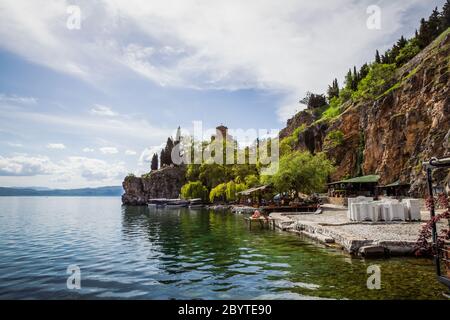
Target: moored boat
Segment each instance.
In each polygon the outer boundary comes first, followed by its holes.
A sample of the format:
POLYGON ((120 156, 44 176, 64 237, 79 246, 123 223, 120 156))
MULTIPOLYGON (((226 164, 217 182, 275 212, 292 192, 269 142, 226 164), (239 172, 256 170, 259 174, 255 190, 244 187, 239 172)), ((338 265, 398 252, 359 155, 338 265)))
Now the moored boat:
POLYGON ((189 208, 192 209, 197 209, 204 208, 205 206, 202 199, 192 199, 191 201, 190 199, 190 203, 189 208))

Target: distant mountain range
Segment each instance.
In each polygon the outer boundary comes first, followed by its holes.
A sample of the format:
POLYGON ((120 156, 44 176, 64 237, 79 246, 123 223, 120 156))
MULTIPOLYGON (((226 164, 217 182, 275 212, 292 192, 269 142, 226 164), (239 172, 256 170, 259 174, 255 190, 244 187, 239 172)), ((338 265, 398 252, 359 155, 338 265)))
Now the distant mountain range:
POLYGON ((111 186, 109 187, 90 188, 70 189, 50 189, 38 187, 21 188, 19 187, 0 187, 0 196, 72 196, 76 197, 103 196, 110 196, 112 197, 117 196, 121 196, 123 193, 123 188, 120 186, 111 186))

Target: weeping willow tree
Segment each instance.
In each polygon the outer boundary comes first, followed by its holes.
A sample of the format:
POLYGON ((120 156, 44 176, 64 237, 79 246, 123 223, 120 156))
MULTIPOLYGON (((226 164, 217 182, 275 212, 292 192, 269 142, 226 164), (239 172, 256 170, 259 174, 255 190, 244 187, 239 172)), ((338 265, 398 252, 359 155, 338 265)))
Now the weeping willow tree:
POLYGON ((313 155, 307 151, 303 152, 297 151, 282 156, 279 162, 279 170, 272 176, 267 176, 263 179, 265 183, 271 183, 276 190, 281 193, 286 193, 299 192, 307 194, 323 191, 329 176, 335 169, 331 162, 324 153, 320 153, 313 155))

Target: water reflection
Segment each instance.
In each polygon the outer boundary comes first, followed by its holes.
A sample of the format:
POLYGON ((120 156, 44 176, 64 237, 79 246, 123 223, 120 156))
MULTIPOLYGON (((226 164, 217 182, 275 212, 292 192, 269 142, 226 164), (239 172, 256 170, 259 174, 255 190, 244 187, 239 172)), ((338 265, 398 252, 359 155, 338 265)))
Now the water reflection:
POLYGON ((428 299, 441 298, 442 289, 435 279, 432 261, 416 259, 397 259, 368 261, 352 258, 338 250, 324 247, 295 235, 255 228, 248 230, 242 216, 205 210, 161 209, 142 207, 122 207, 119 198, 0 198, 0 299, 37 298, 80 299, 117 298, 152 299, 238 299, 281 298, 394 299, 428 299), (66 269, 69 264, 79 265, 82 271, 82 289, 76 292, 66 289, 66 269), (371 264, 380 264, 382 272, 382 291, 371 291, 366 288, 367 268, 371 264))

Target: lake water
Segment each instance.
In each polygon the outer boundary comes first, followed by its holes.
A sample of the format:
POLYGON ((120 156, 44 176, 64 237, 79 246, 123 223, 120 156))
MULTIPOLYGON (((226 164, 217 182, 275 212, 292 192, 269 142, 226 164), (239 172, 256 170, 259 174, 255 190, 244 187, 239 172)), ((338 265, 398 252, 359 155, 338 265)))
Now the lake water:
POLYGON ((205 210, 191 211, 184 209, 151 209, 143 207, 122 207, 120 198, 28 198, 0 197, 0 299, 103 299, 107 298, 138 299, 306 299, 327 298, 350 299, 440 299, 444 288, 435 280, 432 262, 426 259, 400 258, 381 260, 365 260, 353 258, 338 250, 327 248, 295 235, 275 231, 248 229, 242 216, 205 210), (367 267, 375 263, 381 267, 381 290, 367 290, 367 276, 367 267), (67 267, 77 265, 81 271, 81 290, 67 289, 67 267))

